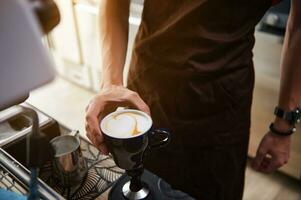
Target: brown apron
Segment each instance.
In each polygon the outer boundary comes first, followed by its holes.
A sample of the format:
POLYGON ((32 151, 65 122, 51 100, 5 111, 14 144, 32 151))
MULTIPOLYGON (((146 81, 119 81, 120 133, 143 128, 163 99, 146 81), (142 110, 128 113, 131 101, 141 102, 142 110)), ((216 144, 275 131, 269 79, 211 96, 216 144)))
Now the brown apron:
POLYGON ((252 58, 252 50, 254 43, 254 27, 272 3, 270 0, 145 0, 141 25, 135 41, 128 82, 128 88, 137 91, 150 107, 155 126, 169 128, 172 132, 172 143, 167 147, 153 152, 145 158, 145 167, 166 180, 174 187, 182 190, 199 199, 211 200, 235 200, 242 199, 249 135, 250 121, 250 114, 254 81, 254 72, 252 58))

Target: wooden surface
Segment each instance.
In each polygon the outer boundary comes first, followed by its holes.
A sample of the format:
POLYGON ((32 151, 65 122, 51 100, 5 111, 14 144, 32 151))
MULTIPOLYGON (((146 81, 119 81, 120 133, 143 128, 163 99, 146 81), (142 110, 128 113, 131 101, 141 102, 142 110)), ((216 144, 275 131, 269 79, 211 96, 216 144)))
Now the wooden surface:
POLYGON ((300 182, 279 172, 269 175, 260 173, 255 171, 248 165, 246 172, 245 188, 244 192, 244 196, 243 200, 301 200, 301 187, 300 182))

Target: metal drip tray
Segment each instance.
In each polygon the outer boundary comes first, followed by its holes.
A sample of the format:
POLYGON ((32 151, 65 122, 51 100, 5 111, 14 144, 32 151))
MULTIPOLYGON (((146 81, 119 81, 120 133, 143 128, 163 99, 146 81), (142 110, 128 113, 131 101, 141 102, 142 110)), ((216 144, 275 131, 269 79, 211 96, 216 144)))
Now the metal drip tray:
MULTIPOLYGON (((28 134, 30 133, 31 129, 31 119, 26 116, 27 115, 21 114, 22 110, 19 106, 14 106, 0 112, 0 147, 3 147, 10 144, 10 143, 15 142, 22 139, 28 134)), ((51 118, 40 112, 38 112, 39 122, 39 126, 41 127, 51 122, 52 120, 51 118)), ((21 105, 31 107, 27 104, 21 104, 21 105)))
MULTIPOLYGON (((30 173, 25 167, 6 152, 1 148, 0 149, 0 187, 7 190, 23 195, 28 195, 29 191, 30 173)), ((57 193, 40 179, 38 180, 39 184, 38 192, 41 199, 45 199, 46 200, 51 199, 55 199, 59 200, 64 198, 63 197, 57 193)))
MULTIPOLYGON (((98 150, 87 141, 81 137, 81 149, 84 157, 88 165, 88 173, 86 178, 78 185, 73 187, 67 188, 62 187, 59 180, 56 180, 53 175, 52 162, 50 151, 43 151, 43 157, 45 158, 45 162, 43 166, 40 170, 39 178, 40 184, 40 193, 42 199, 52 199, 53 195, 57 197, 53 199, 83 199, 89 200, 95 199, 108 189, 124 172, 124 171, 117 167, 111 157, 102 155, 98 150)), ((0 175, 0 187, 9 190, 25 195, 28 195, 29 176, 29 172, 26 166, 26 141, 25 136, 31 132, 31 120, 26 116, 20 114, 21 110, 16 106, 4 111, 0 112, 0 148, 0 175)), ((43 132, 49 141, 54 137, 60 135, 69 134, 71 130, 56 122, 56 121, 45 114, 29 105, 25 104, 30 107, 31 107, 37 111, 40 121, 40 131, 43 132)))
MULTIPOLYGON (((53 178, 51 161, 46 162, 40 171, 40 188, 42 194, 41 199, 49 199, 56 197, 55 199, 63 199, 61 198, 76 200, 84 199, 89 200, 95 199, 113 185, 113 183, 123 175, 124 171, 117 167, 111 157, 102 155, 99 151, 82 138, 82 145, 81 147, 89 168, 87 177, 81 184, 70 188, 65 188, 60 185, 60 181, 53 178)), ((22 164, 15 160, 8 154, 4 150, 0 149, 0 187, 23 195, 28 195, 29 172, 22 164)))

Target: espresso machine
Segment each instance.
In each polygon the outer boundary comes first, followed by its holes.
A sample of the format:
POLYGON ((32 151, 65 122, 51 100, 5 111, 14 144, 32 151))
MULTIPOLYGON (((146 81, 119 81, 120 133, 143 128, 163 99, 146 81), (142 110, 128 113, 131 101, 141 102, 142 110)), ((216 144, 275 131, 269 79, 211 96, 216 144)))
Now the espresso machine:
MULTIPOLYGON (((0 119, 0 123, 15 110, 8 109, 26 100, 30 91, 49 82, 54 79, 55 73, 51 62, 41 41, 42 33, 47 33, 58 24, 60 18, 58 9, 52 0, 2 0, 0 3, 0 24, 1 28, 0 41, 1 46, 0 49, 1 70, 0 77, 0 111, 5 110, 0 119)), ((31 118, 32 124, 32 129, 31 134, 27 135, 27 164, 30 168, 30 177, 20 169, 22 167, 16 167, 17 162, 1 148, 0 149, 0 159, 1 165, 9 171, 14 173, 14 176, 19 177, 29 185, 29 194, 28 199, 39 199, 39 196, 46 198, 62 199, 62 197, 54 192, 47 186, 38 181, 38 169, 43 161, 41 154, 47 147, 48 143, 43 135, 39 130, 39 117, 36 111, 26 106, 17 106, 16 111, 25 114, 31 118)), ((1 139, 1 147, 9 143, 7 139, 1 139)), ((9 196, 9 191, 3 192, 0 195, 9 196)), ((9 139, 19 139, 17 138, 9 137, 9 139)))

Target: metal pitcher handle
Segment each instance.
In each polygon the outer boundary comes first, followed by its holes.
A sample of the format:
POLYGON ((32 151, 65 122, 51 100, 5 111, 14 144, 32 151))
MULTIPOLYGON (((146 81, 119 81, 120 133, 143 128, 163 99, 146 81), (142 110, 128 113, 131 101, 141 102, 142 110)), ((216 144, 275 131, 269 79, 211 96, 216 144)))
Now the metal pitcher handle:
POLYGON ((80 133, 79 130, 73 130, 68 134, 75 137, 79 139, 80 134, 78 133, 80 133))

